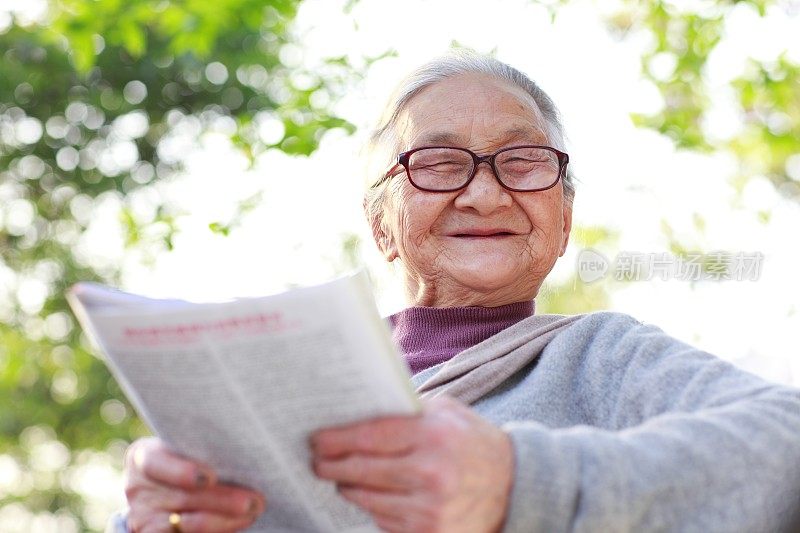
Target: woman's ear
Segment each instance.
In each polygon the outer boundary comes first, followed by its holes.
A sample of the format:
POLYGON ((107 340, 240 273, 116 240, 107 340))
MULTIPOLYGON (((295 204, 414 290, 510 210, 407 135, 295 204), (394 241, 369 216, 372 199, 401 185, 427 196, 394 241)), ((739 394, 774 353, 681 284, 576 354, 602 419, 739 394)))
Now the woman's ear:
POLYGON ((383 214, 383 210, 370 209, 365 198, 364 205, 364 209, 373 234, 373 237, 377 246, 388 262, 392 262, 399 257, 393 235, 391 230, 385 222, 383 214))
POLYGON ((565 199, 563 210, 563 229, 561 245, 559 257, 563 256, 566 250, 569 240, 571 230, 573 201, 565 199))

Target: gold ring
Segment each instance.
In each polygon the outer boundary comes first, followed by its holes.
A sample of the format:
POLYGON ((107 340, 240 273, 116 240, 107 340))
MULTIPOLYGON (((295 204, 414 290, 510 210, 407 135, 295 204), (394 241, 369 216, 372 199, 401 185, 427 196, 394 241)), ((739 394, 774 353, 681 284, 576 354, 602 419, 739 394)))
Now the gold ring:
POLYGON ((181 526, 181 516, 179 512, 171 512, 168 519, 170 524, 172 533, 182 533, 181 526))

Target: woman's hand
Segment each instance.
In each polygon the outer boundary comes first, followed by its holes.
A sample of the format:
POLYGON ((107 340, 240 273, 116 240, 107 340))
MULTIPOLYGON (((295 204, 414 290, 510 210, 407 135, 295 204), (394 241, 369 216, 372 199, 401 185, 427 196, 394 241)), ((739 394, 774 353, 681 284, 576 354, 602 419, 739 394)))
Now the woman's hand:
POLYGON ((249 527, 265 509, 264 497, 257 492, 243 488, 219 483, 213 470, 207 466, 193 462, 170 451, 162 441, 156 438, 144 438, 136 441, 129 447, 125 460, 125 491, 129 503, 128 526, 131 531, 138 533, 174 532, 170 522, 170 514, 180 513, 180 530, 186 532, 233 532, 249 527))
POLYGON ((342 495, 370 513, 380 528, 391 532, 425 531, 491 532, 500 530, 504 521, 512 484, 513 472, 513 449, 508 435, 480 417, 466 406, 451 398, 438 398, 425 403, 422 415, 413 417, 390 417, 317 432, 311 439, 315 471, 319 477, 335 481, 342 495))

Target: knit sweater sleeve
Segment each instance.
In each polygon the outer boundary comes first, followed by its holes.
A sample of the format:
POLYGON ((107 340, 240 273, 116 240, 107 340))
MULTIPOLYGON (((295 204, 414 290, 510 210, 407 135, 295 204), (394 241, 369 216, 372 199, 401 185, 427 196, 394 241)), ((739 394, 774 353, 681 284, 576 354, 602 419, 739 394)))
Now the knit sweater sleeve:
POLYGON ((579 322, 551 342, 535 369, 540 381, 558 383, 550 390, 562 397, 586 424, 555 428, 533 421, 507 422, 503 427, 510 435, 515 449, 515 480, 504 531, 726 531, 785 531, 800 507, 800 389, 769 383, 709 354, 674 339, 657 328, 616 313, 596 313, 579 322))

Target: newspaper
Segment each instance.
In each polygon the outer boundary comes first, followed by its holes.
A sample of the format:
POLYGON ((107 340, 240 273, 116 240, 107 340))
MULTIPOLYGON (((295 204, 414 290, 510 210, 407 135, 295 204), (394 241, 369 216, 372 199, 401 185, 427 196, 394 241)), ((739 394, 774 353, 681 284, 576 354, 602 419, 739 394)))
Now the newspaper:
POLYGON ((81 283, 71 289, 67 298, 85 330, 106 356, 107 364, 145 423, 176 452, 214 466, 221 480, 261 490, 266 496, 269 506, 250 531, 378 531, 370 516, 339 496, 332 482, 320 480, 312 473, 308 437, 313 430, 386 415, 417 413, 421 407, 410 383, 410 374, 391 341, 387 327, 377 312, 366 274, 362 271, 319 286, 303 288, 272 296, 206 304, 149 299, 93 284, 81 283))

